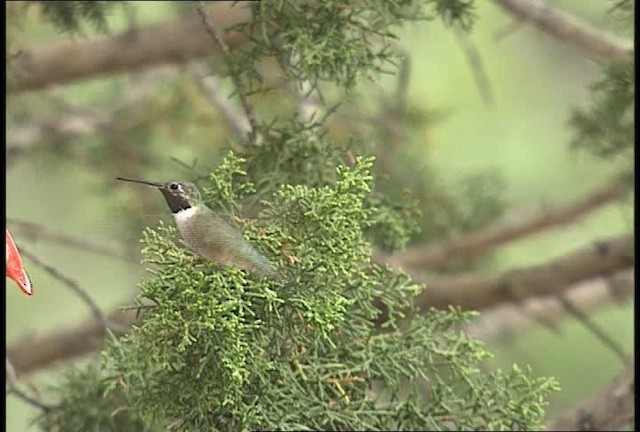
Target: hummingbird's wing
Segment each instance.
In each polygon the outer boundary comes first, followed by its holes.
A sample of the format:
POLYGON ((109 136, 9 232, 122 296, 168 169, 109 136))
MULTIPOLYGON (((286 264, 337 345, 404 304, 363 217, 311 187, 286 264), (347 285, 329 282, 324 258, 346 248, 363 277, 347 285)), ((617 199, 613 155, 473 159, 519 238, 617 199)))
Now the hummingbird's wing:
POLYGON ((209 222, 209 226, 196 242, 201 245, 200 253, 215 262, 225 265, 229 265, 244 269, 253 273, 265 276, 276 276, 276 271, 270 261, 244 238, 238 225, 226 222, 223 218, 219 217, 213 210, 206 208, 202 211, 207 214, 203 219, 209 222))

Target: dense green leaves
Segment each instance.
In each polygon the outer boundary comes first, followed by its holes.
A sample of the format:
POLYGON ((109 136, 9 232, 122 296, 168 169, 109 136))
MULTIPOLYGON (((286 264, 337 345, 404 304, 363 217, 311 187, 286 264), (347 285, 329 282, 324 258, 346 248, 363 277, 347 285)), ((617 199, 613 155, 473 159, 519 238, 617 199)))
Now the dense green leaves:
POLYGON ((574 111, 569 123, 576 128, 577 134, 572 143, 573 147, 588 151, 599 157, 608 159, 618 155, 631 156, 634 146, 635 139, 634 116, 634 102, 635 98, 634 83, 634 64, 614 64, 605 68, 605 77, 592 86, 592 95, 593 101, 591 107, 574 111))
MULTIPOLYGON (((281 277, 276 280, 257 278, 235 268, 221 268, 195 257, 175 240, 175 229, 162 225, 145 231, 143 253, 152 275, 140 284, 141 296, 146 302, 142 320, 130 335, 111 341, 103 354, 102 383, 90 369, 93 384, 84 393, 106 390, 105 403, 88 411, 86 404, 78 404, 75 411, 69 399, 78 398, 75 378, 62 384, 63 407, 42 418, 43 424, 56 424, 66 431, 82 417, 97 430, 109 430, 114 420, 131 422, 124 430, 144 422, 146 429, 174 426, 182 430, 354 430, 440 429, 451 430, 485 428, 526 430, 540 427, 546 394, 556 386, 551 379, 535 379, 515 368, 511 373, 481 373, 477 364, 489 356, 483 345, 455 329, 475 314, 453 310, 416 315, 411 300, 421 289, 405 275, 371 263, 371 248, 363 232, 371 223, 372 208, 364 205, 371 192, 372 159, 358 158, 352 168, 338 167, 334 184, 322 186, 283 185, 266 204, 261 217, 245 225, 244 234, 249 241, 266 252, 279 269, 281 277), (126 414, 109 418, 105 412, 115 405, 126 407, 126 414), (380 303, 389 310, 380 327, 373 325, 380 317, 380 303)), ((208 187, 222 191, 217 196, 224 206, 233 207, 240 190, 251 189, 240 160, 231 153, 211 178, 208 187)))

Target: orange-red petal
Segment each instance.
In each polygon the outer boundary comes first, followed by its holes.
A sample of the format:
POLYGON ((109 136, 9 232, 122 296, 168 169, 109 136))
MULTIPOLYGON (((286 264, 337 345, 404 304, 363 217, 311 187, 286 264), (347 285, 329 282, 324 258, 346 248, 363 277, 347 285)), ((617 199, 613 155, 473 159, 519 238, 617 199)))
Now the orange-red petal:
POLYGON ((32 285, 23 267, 22 261, 18 250, 7 228, 6 231, 6 276, 14 280, 20 289, 26 294, 30 296, 33 294, 33 290, 32 285))

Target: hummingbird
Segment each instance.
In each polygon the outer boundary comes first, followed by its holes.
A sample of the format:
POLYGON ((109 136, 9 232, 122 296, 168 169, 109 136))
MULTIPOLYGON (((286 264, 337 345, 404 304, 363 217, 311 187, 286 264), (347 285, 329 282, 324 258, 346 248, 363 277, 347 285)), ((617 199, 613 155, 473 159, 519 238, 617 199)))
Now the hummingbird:
POLYGON ((142 184, 158 188, 163 195, 173 215, 178 230, 182 238, 188 247, 206 259, 223 266, 233 266, 243 269, 259 276, 264 276, 273 278, 277 277, 277 272, 269 260, 248 243, 243 237, 240 232, 230 225, 205 204, 197 187, 193 183, 173 181, 164 183, 138 179, 116 177, 117 180, 142 184))

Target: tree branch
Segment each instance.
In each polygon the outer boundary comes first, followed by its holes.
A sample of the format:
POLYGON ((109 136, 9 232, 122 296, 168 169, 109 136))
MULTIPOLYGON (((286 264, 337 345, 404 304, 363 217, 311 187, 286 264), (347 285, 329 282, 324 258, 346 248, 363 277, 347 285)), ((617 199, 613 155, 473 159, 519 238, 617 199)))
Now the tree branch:
MULTIPOLYGON (((210 40, 195 14, 188 14, 184 19, 136 28, 134 32, 127 31, 112 37, 101 37, 83 42, 66 42, 24 49, 16 61, 16 65, 20 70, 20 77, 7 86, 8 93, 37 90, 56 84, 65 84, 73 81, 129 71, 140 70, 167 64, 184 62, 209 55, 215 52, 217 48, 210 40)), ((248 21, 251 16, 249 9, 241 5, 250 2, 220 2, 210 8, 212 19, 216 28, 225 29, 248 21)), ((246 42, 247 37, 239 32, 229 32, 225 37, 225 42, 230 48, 246 42)))
MULTIPOLYGON (((25 152, 41 143, 56 141, 63 142, 78 137, 90 135, 117 127, 124 128, 132 127, 131 121, 124 125, 117 124, 118 113, 126 112, 154 94, 161 85, 170 77, 174 76, 179 70, 175 67, 166 67, 134 76, 133 80, 122 93, 124 99, 115 105, 89 109, 85 106, 80 109, 70 109, 66 112, 59 112, 49 118, 30 118, 26 121, 24 126, 13 126, 8 129, 6 150, 9 157, 25 152)), ((127 120, 131 120, 131 116, 126 116, 127 120)))
POLYGON ((225 118, 237 136, 243 140, 251 133, 252 127, 242 109, 237 103, 228 96, 222 85, 222 82, 214 75, 209 75, 204 65, 195 63, 189 66, 189 70, 193 73, 199 86, 207 98, 219 111, 225 118))
POLYGON ((47 411, 54 407, 44 403, 34 397, 31 396, 22 390, 20 388, 17 381, 17 376, 14 368, 8 356, 6 358, 6 378, 7 392, 15 394, 19 398, 25 402, 33 406, 46 412, 47 411))
MULTIPOLYGON (((621 197, 629 190, 629 185, 616 181, 605 186, 591 193, 585 197, 565 207, 542 213, 531 218, 511 225, 500 224, 476 232, 465 234, 428 245, 411 247, 402 253, 386 259, 389 264, 405 268, 407 271, 444 268, 456 261, 467 259, 486 252, 491 249, 518 238, 534 234, 554 226, 567 223, 584 216, 606 204, 621 197)), ((379 261, 384 260, 382 256, 375 258, 379 261)))
POLYGON ((470 69, 480 93, 485 106, 489 106, 493 105, 495 100, 493 90, 481 55, 476 45, 474 44, 469 35, 460 25, 455 25, 453 29, 458 43, 466 57, 470 69))
POLYGON ((20 252, 34 264, 41 268, 54 278, 60 281, 70 288, 74 293, 80 297, 82 301, 86 304, 96 320, 101 323, 103 327, 113 329, 111 330, 122 332, 127 331, 115 323, 110 322, 104 315, 103 312, 87 292, 74 280, 63 274, 54 267, 46 263, 45 263, 36 256, 21 246, 20 252))
POLYGON ((260 133, 256 117, 253 111, 253 107, 249 104, 241 76, 241 71, 237 70, 236 65, 232 62, 230 49, 218 26, 212 22, 203 1, 196 1, 196 9, 201 19, 201 22, 212 41, 221 51, 223 59, 230 70, 230 76, 235 86, 238 97, 242 108, 251 127, 249 138, 249 142, 253 145, 259 144, 263 138, 260 133))
MULTIPOLYGON (((482 315, 465 326, 463 330, 472 337, 486 341, 508 338, 536 324, 536 318, 554 324, 567 317, 566 311, 554 296, 548 297, 526 299, 521 305, 509 304, 501 304, 490 309, 483 311, 482 315)), ((584 311, 592 311, 611 304, 611 302, 624 302, 634 297, 634 271, 623 271, 609 278, 599 278, 574 285, 566 290, 566 298, 576 307, 584 311)))
MULTIPOLYGON (((12 361, 17 373, 21 375, 31 373, 37 370, 48 366, 58 361, 67 360, 92 352, 100 347, 106 334, 105 328, 102 322, 93 318, 65 327, 55 329, 47 334, 27 337, 7 345, 7 355, 12 361)), ((118 310, 109 315, 107 319, 110 323, 115 323, 124 328, 131 327, 135 321, 136 314, 135 310, 129 310, 125 312, 118 310)))
POLYGON ((126 253, 124 247, 114 247, 93 242, 87 239, 73 236, 54 231, 46 227, 30 221, 12 218, 7 218, 7 223, 11 226, 13 231, 18 231, 25 237, 35 240, 40 240, 54 242, 81 250, 93 253, 124 259, 128 258, 126 253))
POLYGON ((482 310, 503 302, 520 301, 530 298, 557 294, 565 290, 574 283, 632 267, 634 263, 633 235, 627 235, 599 242, 543 264, 509 271, 501 275, 486 277, 471 275, 447 276, 424 276, 414 275, 414 280, 425 285, 425 289, 416 299, 418 306, 424 310, 433 307, 440 309, 445 309, 452 305, 460 306, 464 309, 482 310))
POLYGON ((493 0, 509 13, 513 15, 519 20, 531 22, 541 30, 561 40, 570 42, 580 47, 593 58, 603 61, 611 61, 627 63, 633 61, 634 51, 632 42, 622 40, 611 34, 605 32, 565 12, 553 8, 547 5, 541 0, 493 0))
POLYGON ((635 375, 633 358, 629 358, 628 364, 621 373, 617 375, 611 383, 573 409, 550 422, 547 426, 547 430, 556 431, 584 431, 607 430, 617 430, 633 420, 635 413, 635 375))

